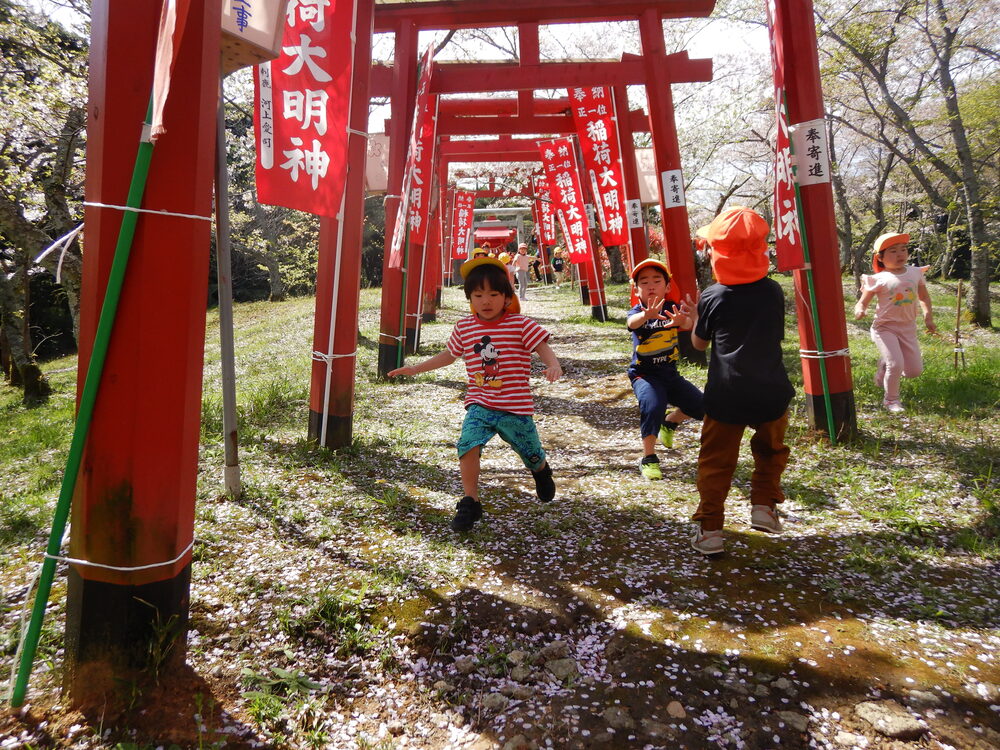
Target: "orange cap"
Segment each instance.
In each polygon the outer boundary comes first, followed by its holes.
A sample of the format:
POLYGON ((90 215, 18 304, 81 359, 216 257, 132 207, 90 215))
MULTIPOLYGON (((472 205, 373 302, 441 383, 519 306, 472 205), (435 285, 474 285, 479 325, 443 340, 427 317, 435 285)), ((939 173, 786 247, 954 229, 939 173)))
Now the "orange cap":
POLYGON ((770 229, 766 221, 757 213, 748 207, 735 206, 721 212, 710 224, 698 230, 697 235, 706 239, 711 246, 711 263, 716 278, 721 284, 732 285, 751 283, 765 277, 769 268, 767 239, 770 229))
POLYGON ((873 246, 872 263, 873 271, 877 273, 885 270, 884 266, 878 256, 881 252, 888 248, 896 245, 909 243, 911 236, 907 233, 886 233, 879 236, 875 241, 873 246))
POLYGON ((648 258, 635 265, 629 277, 634 282, 641 271, 647 268, 658 268, 665 276, 668 283, 671 278, 669 270, 665 263, 655 259, 648 258))

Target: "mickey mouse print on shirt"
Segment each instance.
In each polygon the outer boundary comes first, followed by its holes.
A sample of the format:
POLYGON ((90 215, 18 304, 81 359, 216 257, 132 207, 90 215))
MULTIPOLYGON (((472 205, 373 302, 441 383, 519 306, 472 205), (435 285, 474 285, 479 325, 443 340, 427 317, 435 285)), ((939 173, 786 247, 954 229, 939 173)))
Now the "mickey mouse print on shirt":
POLYGON ((479 343, 473 345, 473 351, 480 356, 482 371, 475 374, 475 383, 481 387, 486 386, 500 388, 503 383, 498 378, 500 371, 499 359, 501 354, 492 341, 491 337, 483 335, 479 343))

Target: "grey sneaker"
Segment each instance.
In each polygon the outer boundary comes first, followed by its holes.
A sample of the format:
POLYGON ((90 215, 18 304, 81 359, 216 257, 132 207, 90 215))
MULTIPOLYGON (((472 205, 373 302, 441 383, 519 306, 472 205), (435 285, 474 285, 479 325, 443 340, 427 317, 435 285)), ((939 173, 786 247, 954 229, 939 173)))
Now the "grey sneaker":
POLYGON ((782 526, 779 518, 776 509, 766 505, 753 505, 751 511, 751 528, 758 530, 776 534, 781 532, 782 526))
POLYGON ((706 555, 715 555, 724 552, 724 540, 721 530, 706 531, 702 531, 700 523, 694 523, 694 535, 691 540, 691 545, 694 550, 706 555))

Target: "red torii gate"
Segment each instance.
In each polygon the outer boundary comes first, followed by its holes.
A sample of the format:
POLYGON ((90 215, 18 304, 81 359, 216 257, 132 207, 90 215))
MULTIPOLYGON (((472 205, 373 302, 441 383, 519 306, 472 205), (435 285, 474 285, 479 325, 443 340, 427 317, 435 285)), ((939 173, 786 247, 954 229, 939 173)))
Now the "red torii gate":
MULTIPOLYGON (((560 134, 575 133, 575 124, 570 113, 571 102, 568 98, 542 99, 532 97, 526 100, 522 98, 442 100, 439 106, 438 132, 440 136, 495 134, 500 135, 518 135, 543 133, 560 134)), ((610 87, 616 108, 626 194, 637 198, 639 194, 638 171, 635 164, 635 148, 632 133, 649 132, 649 119, 641 109, 630 110, 625 86, 610 87)), ((630 229, 632 261, 638 262, 649 256, 645 225, 630 229)))
MULTIPOLYGON (((515 139, 505 136, 490 141, 478 140, 442 141, 439 147, 439 158, 447 163, 456 162, 540 162, 536 141, 529 139, 515 139)), ((606 319, 606 302, 604 290, 603 276, 589 263, 580 263, 582 300, 585 305, 589 299, 594 317, 601 320, 606 319)))
MULTIPOLYGON (((98 693, 143 664, 150 626, 176 616, 179 630, 172 659, 183 660, 190 574, 202 368, 208 224, 197 220, 210 212, 219 51, 219 1, 194 4, 176 66, 170 108, 185 113, 159 142, 146 195, 149 207, 170 209, 187 217, 145 215, 137 232, 128 288, 124 291, 118 315, 126 321, 108 355, 99 413, 95 414, 84 457, 85 474, 76 490, 71 555, 78 560, 108 562, 117 567, 100 569, 72 562, 67 609, 67 681, 73 700, 98 693), (152 323, 158 328, 136 332, 135 325, 152 323)), ((81 301, 80 372, 93 352, 96 323, 116 239, 120 205, 133 165, 130 155, 112 146, 137 139, 153 72, 149 59, 162 3, 120 3, 97 0, 93 12, 87 191, 88 248, 81 301)), ((577 0, 573 3, 508 0, 500 7, 484 1, 379 5, 379 31, 396 30, 399 67, 393 77, 397 123, 405 120, 417 27, 497 25, 513 17, 524 22, 618 20, 640 17, 644 47, 656 48, 655 20, 670 16, 707 16, 712 0, 638 3, 630 0, 577 0)), ((829 184, 805 186, 802 192, 826 354, 832 354, 830 380, 835 421, 840 429, 854 424, 849 360, 837 353, 847 342, 829 184)), ((823 117, 811 3, 807 0, 776 0, 787 28, 796 27, 786 44, 788 104, 792 123, 823 117)), ((373 0, 357 0, 359 17, 354 86, 367 88, 369 65, 356 63, 370 56, 373 0)), ((823 421, 815 359, 803 363, 812 427, 823 421)), ((350 176, 343 234, 359 239, 363 216, 355 197, 362 194, 350 176)), ((346 403, 353 399, 353 364, 350 378, 338 381, 346 403)), ((799 329, 804 347, 817 347, 808 326, 799 329)), ((318 295, 316 308, 328 318, 330 304, 318 295)), ((396 174, 400 174, 405 150, 395 148, 396 174)), ((797 298, 800 324, 811 315, 797 298)), ((344 290, 353 284, 348 272, 339 279, 344 290)), ((356 314, 348 333, 356 338, 356 314)), ((324 226, 327 242, 334 224, 324 226)), ((352 129, 359 122, 352 109, 352 129)))
MULTIPOLYGON (((439 93, 462 91, 520 88, 518 99, 507 98, 507 110, 516 109, 518 115, 485 117, 478 114, 487 110, 489 100, 477 100, 465 111, 461 100, 445 100, 445 113, 439 115, 439 134, 479 135, 491 132, 486 128, 495 127, 498 133, 573 133, 576 128, 571 115, 536 115, 536 110, 560 112, 557 104, 534 98, 531 88, 540 79, 557 86, 597 85, 609 77, 621 93, 616 98, 616 106, 626 113, 619 119, 627 125, 619 128, 622 153, 634 160, 634 146, 630 135, 642 113, 628 111, 625 84, 645 81, 645 72, 640 65, 643 59, 632 56, 623 62, 553 63, 524 62, 523 58, 533 56, 537 62, 537 26, 522 24, 519 28, 523 60, 517 63, 471 64, 450 64, 439 66, 430 90, 439 93)), ((685 238, 684 242, 675 241, 667 244, 668 259, 681 296, 697 292, 685 204, 681 203, 672 210, 664 188, 661 192, 661 209, 666 235, 685 238), (672 233, 665 229, 674 224, 672 233)), ((661 57, 664 74, 672 83, 711 80, 711 60, 690 60, 686 52, 661 57)), ((680 158, 671 103, 668 109, 670 122, 663 124, 670 138, 654 137, 654 146, 658 144, 669 162, 679 165, 680 158)), ((420 280, 411 278, 408 288, 404 320, 414 321, 420 316, 416 309, 417 295, 413 290, 420 280)), ((397 298, 389 295, 383 286, 383 320, 399 320, 397 298)), ((603 281, 597 268, 585 270, 590 290, 603 294, 603 281)), ((407 352, 417 349, 415 323, 400 334, 405 337, 407 352)), ((641 257, 645 257, 645 232, 631 229, 633 247, 642 248, 641 257)), ((384 72, 376 75, 375 93, 387 95, 384 72)), ((631 163, 627 173, 631 176, 630 194, 638 196, 637 176, 631 163)), ((603 295, 594 304, 596 318, 606 318, 603 295)), ((425 248, 414 249, 414 256, 421 255, 425 248)))
MULTIPOLYGON (((396 41, 391 87, 385 91, 387 73, 372 70, 372 95, 390 95, 393 127, 390 136, 389 192, 386 198, 386 237, 393 233, 400 189, 414 92, 417 57, 416 38, 418 30, 510 25, 512 18, 518 22, 520 60, 516 63, 485 66, 474 64, 441 65, 432 82, 432 93, 519 90, 518 102, 530 100, 531 92, 524 89, 646 83, 651 65, 648 59, 603 63, 539 63, 538 24, 618 20, 641 20, 643 13, 656 19, 707 16, 714 7, 714 0, 678 0, 636 3, 630 0, 588 1, 575 4, 519 0, 501 7, 479 0, 459 3, 428 3, 379 6, 376 10, 375 31, 395 31, 396 41)), ((386 260, 383 265, 383 297, 378 372, 383 376, 397 365, 406 334, 399 327, 403 270, 389 268, 386 260)), ((694 294, 696 283, 685 207, 680 206, 671 213, 662 210, 666 236, 684 235, 686 241, 667 246, 677 256, 672 258, 675 279, 681 291, 694 294), (678 229, 667 233, 667 225, 676 222, 678 229), (672 247, 686 247, 686 255, 672 247)), ((649 53, 660 70, 654 80, 665 82, 683 59, 664 55, 661 28, 659 54, 655 48, 649 53)), ((660 145, 664 155, 657 163, 679 163, 679 153, 668 155, 669 145, 660 145)), ((647 95, 651 102, 659 95, 648 85, 647 95)), ((650 116, 654 138, 658 130, 656 118, 650 116)), ((677 140, 671 124, 666 131, 674 134, 674 152, 677 140)))

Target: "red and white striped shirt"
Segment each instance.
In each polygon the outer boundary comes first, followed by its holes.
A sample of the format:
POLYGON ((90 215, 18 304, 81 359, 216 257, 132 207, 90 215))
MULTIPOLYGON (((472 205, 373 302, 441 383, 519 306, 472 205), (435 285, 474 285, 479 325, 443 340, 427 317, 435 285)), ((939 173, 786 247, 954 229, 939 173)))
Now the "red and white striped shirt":
POLYGON ((535 321, 520 314, 505 313, 498 319, 484 322, 474 315, 464 317, 457 322, 447 343, 447 349, 454 357, 464 357, 468 376, 465 407, 475 403, 491 409, 524 415, 533 415, 533 402, 529 385, 531 353, 551 335, 535 321))

